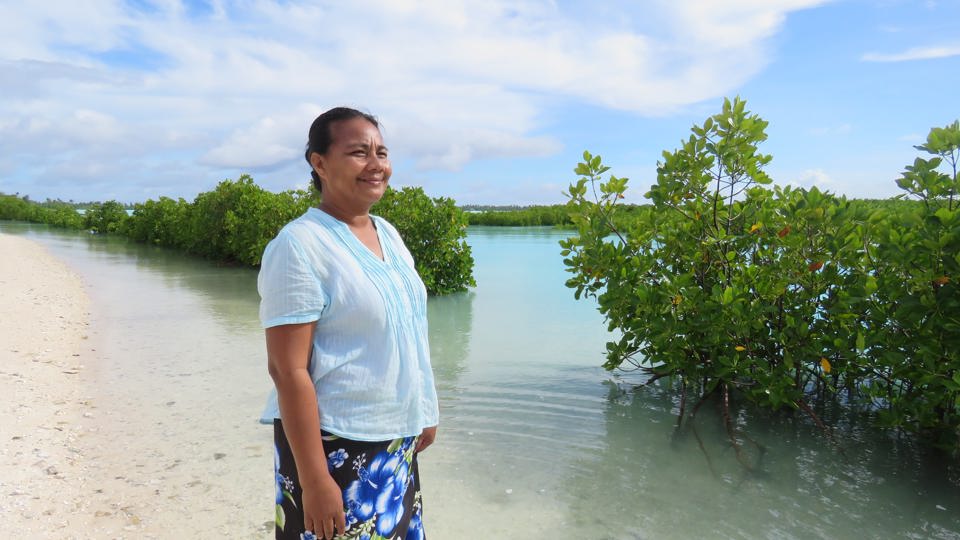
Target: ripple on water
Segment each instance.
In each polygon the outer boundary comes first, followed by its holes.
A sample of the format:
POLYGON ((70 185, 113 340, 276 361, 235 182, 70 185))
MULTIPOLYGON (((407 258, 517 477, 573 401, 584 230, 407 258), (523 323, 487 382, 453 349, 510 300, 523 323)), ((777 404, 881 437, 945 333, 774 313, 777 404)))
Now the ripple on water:
POLYGON ((451 435, 457 435, 467 445, 475 436, 484 435, 489 444, 497 448, 532 453, 549 453, 556 458, 557 451, 573 453, 600 448, 603 438, 603 398, 546 390, 534 386, 506 385, 497 386, 477 385, 462 390, 444 401, 444 424, 451 427, 451 435), (562 442, 561 448, 557 448, 557 442, 562 442))

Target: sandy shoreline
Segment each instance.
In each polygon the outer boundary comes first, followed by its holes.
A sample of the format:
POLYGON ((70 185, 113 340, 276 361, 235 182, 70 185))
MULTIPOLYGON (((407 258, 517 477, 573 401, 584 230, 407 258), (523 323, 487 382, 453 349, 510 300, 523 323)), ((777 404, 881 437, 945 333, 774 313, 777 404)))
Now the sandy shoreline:
POLYGON ((0 537, 58 538, 89 537, 98 527, 121 531, 130 524, 103 500, 99 500, 86 472, 84 455, 93 411, 85 369, 96 353, 87 337, 90 302, 80 277, 36 243, 16 236, 0 234, 0 339, 0 385, 0 412, 4 419, 0 429, 0 512, 4 517, 0 525, 0 537))
MULTIPOLYGON (((173 390, 132 363, 131 371, 111 372, 127 364, 118 360, 117 343, 129 338, 146 349, 137 353, 143 358, 166 353, 146 335, 117 337, 124 332, 107 319, 109 307, 98 302, 121 283, 103 283, 99 275, 88 282, 41 245, 23 237, 0 233, 0 410, 0 538, 65 538, 88 539, 217 537, 266 538, 269 533, 272 455, 269 450, 269 430, 255 424, 252 411, 231 407, 216 394, 201 391, 204 386, 217 384, 216 374, 200 367, 173 390), (235 423, 213 429, 196 421, 193 410, 235 423), (214 401, 196 401, 212 394, 214 401)), ((186 345, 191 351, 203 348, 197 345, 186 345)))
MULTIPOLYGON (((209 331, 200 342, 170 340, 186 323, 168 316, 160 298, 171 293, 117 276, 78 275, 41 245, 21 236, 0 234, 0 398, 0 538, 114 539, 121 538, 272 538, 272 453, 270 429, 254 423, 264 395, 250 380, 267 381, 258 351, 263 339, 255 326, 240 332, 250 340, 251 360, 238 362, 221 354, 221 339, 209 331), (117 295, 127 304, 146 302, 157 316, 149 322, 150 334, 141 326, 128 333, 130 321, 117 313, 117 295), (229 392, 219 374, 230 372, 233 386, 253 394, 253 405, 229 392), (128 349, 136 349, 141 361, 126 369, 128 349), (169 361, 170 355, 188 362, 169 361), (238 373, 243 365, 251 374, 238 373)), ((517 515, 508 490, 490 488, 501 495, 493 502, 469 493, 458 467, 467 459, 454 456, 441 439, 422 459, 429 535, 434 538, 509 537, 511 522, 536 520, 537 516, 517 515), (465 530, 484 531, 480 536, 464 536, 465 530), (505 518, 489 524, 491 514, 505 518)), ((182 315, 190 312, 181 298, 166 308, 182 315)), ((560 518, 552 512, 539 512, 538 517, 560 518)))

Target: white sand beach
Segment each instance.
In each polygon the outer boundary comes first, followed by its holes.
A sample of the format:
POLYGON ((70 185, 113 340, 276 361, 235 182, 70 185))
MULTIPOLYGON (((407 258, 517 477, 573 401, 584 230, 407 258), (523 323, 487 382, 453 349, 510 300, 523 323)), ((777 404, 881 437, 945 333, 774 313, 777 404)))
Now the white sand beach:
MULTIPOLYGON (((132 384, 141 389, 150 383, 135 372, 118 373, 116 344, 118 332, 90 300, 105 295, 104 283, 87 282, 41 245, 19 236, 0 233, 0 381, 0 538, 112 539, 125 538, 268 538, 272 532, 272 455, 269 428, 255 425, 253 408, 236 412, 244 422, 215 429, 180 412, 180 404, 193 396, 220 396, 196 389, 210 384, 215 374, 197 373, 173 398, 159 388, 130 397, 123 389, 132 384)), ((195 405, 193 409, 221 418, 228 406, 218 400, 195 405)), ((127 337, 143 344, 145 357, 158 348, 155 343, 140 335, 127 337)))
POLYGON ((0 538, 90 538, 99 528, 108 538, 111 531, 122 531, 129 524, 121 508, 111 505, 106 497, 98 497, 87 471, 85 449, 95 433, 90 431, 94 405, 88 391, 87 365, 95 360, 96 353, 88 339, 89 300, 79 277, 39 245, 19 237, 0 234, 0 379, 0 413, 3 417, 0 432, 0 538))

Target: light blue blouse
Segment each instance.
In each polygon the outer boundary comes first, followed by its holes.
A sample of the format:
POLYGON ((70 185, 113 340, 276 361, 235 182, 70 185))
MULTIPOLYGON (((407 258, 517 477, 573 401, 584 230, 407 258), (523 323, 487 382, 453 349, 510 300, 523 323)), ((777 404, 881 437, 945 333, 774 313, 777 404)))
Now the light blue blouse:
MULTIPOLYGON (((318 209, 310 208, 305 214, 285 226, 265 249, 258 279, 261 324, 265 327, 317 321, 309 370, 315 386, 322 429, 352 440, 379 441, 419 434, 424 428, 437 425, 439 417, 437 397, 430 361, 426 308, 427 292, 414 267, 414 261, 395 228, 384 219, 372 215, 385 260, 381 260, 361 242, 344 223, 318 209)), ((274 389, 260 420, 268 424, 280 416, 274 389)))

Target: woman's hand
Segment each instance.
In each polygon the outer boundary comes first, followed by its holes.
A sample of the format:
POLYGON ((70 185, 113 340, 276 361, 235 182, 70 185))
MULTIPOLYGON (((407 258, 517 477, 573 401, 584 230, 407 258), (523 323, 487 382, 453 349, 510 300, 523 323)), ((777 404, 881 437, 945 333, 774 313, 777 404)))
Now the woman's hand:
POLYGON ((437 426, 433 426, 424 429, 419 436, 415 451, 418 453, 423 451, 433 443, 436 437, 437 426))
POLYGON ((322 474, 316 481, 302 484, 302 500, 305 530, 314 532, 319 540, 333 540, 335 535, 335 528, 338 534, 343 534, 346 528, 345 517, 341 490, 330 474, 322 474))

